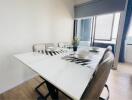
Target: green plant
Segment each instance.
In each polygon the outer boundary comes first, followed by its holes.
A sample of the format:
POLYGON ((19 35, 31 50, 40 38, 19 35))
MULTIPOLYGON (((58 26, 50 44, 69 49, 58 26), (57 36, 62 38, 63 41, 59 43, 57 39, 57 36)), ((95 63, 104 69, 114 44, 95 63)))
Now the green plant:
POLYGON ((80 41, 78 37, 74 37, 72 43, 73 46, 76 47, 78 46, 80 41))

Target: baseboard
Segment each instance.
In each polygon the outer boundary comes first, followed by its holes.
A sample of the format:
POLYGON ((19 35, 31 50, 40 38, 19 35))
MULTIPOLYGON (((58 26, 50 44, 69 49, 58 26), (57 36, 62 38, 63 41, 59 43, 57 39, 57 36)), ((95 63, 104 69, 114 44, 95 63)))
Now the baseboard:
POLYGON ((1 94, 10 90, 16 87, 29 80, 37 76, 37 74, 36 74, 32 75, 32 76, 25 79, 26 80, 19 81, 19 82, 9 86, 9 87, 6 88, 2 90, 0 90, 0 94, 1 94))

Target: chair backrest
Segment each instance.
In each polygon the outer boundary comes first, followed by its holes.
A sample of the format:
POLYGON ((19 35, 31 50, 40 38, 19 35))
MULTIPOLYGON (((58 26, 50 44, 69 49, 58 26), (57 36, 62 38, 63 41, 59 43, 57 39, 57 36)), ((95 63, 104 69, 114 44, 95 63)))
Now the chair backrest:
POLYGON ((112 46, 108 45, 110 46, 106 46, 108 47, 106 48, 108 51, 112 51, 112 46))
POLYGON ((102 61, 98 67, 98 68, 93 77, 86 90, 84 93, 83 97, 82 95, 82 100, 99 100, 100 95, 103 89, 109 75, 110 71, 111 67, 112 68, 114 61, 114 57, 111 51, 107 51, 104 56, 104 57, 102 61))
POLYGON ((34 44, 32 47, 33 52, 42 52, 42 49, 44 51, 49 48, 52 47, 52 48, 56 48, 57 46, 57 44, 53 43, 37 43, 39 44, 34 44))
POLYGON ((50 47, 56 48, 57 46, 57 44, 53 43, 45 43, 45 48, 48 49, 50 47))
POLYGON ((37 43, 39 44, 34 44, 32 47, 33 52, 42 52, 40 51, 45 50, 45 44, 43 43, 37 43))
POLYGON ((66 48, 71 46, 72 45, 68 42, 59 42, 58 45, 58 47, 62 48, 66 48))

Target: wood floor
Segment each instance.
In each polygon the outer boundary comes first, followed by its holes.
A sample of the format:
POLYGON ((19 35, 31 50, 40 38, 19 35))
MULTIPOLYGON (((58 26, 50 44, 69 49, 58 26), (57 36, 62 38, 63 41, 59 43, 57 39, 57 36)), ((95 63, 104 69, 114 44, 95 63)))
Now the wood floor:
MULTIPOLYGON (((113 70, 112 70, 108 79, 107 84, 109 85, 110 91, 110 100, 132 100, 132 65, 128 64, 119 64, 118 68, 119 69, 115 71, 113 70)), ((42 81, 39 77, 35 77, 35 78, 28 81, 24 83, 19 86, 2 94, 0 94, 0 100, 36 100, 36 99, 38 96, 34 90, 34 89, 38 84, 42 82, 42 81)), ((42 86, 40 90, 44 93, 48 93, 47 92, 46 86, 42 86)), ((67 99, 63 94, 59 93, 60 100, 67 100, 67 99)), ((104 90, 102 94, 103 98, 104 97, 108 94, 107 93, 105 89, 104 90)), ((50 96, 48 99, 51 100, 50 96)))

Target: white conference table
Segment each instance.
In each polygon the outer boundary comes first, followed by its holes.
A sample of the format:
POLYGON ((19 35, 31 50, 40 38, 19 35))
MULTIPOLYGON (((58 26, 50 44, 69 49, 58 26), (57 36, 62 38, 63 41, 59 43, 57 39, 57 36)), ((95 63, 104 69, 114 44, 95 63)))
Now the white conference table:
POLYGON ((73 62, 67 61, 61 58, 65 55, 69 54, 69 51, 68 53, 64 53, 53 56, 46 55, 37 53, 31 52, 20 54, 13 55, 17 58, 17 59, 28 67, 32 69, 32 70, 36 72, 47 81, 53 85, 64 93, 71 98, 73 99, 80 100, 85 90, 93 76, 94 73, 106 50, 107 49, 101 48, 98 49, 98 51, 100 52, 96 53, 91 52, 89 53, 91 61, 89 62, 88 67, 77 64, 73 62))

